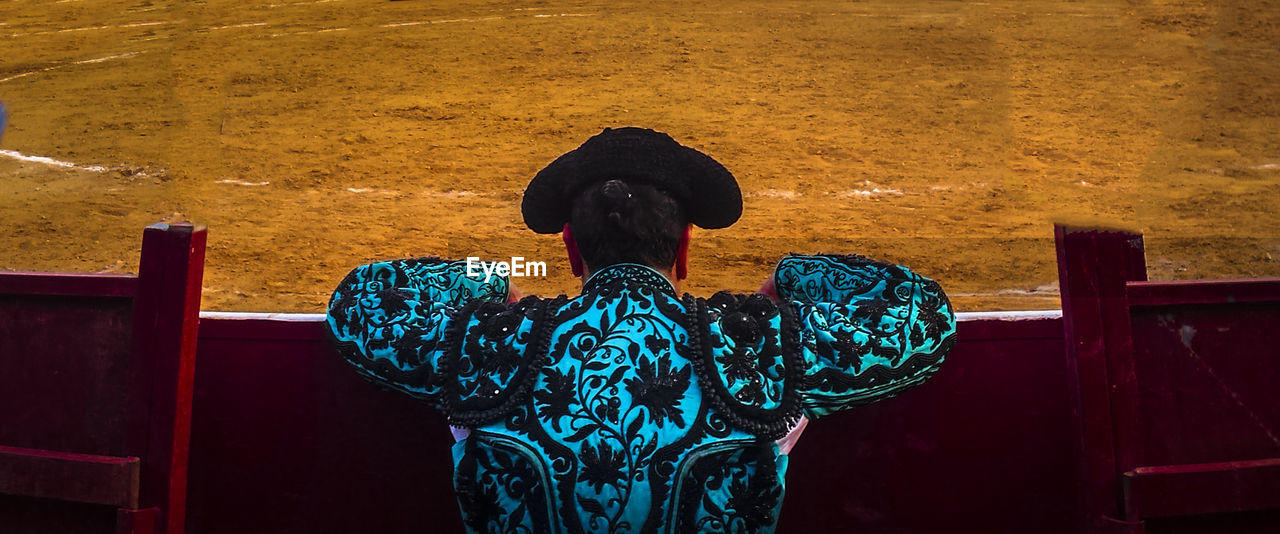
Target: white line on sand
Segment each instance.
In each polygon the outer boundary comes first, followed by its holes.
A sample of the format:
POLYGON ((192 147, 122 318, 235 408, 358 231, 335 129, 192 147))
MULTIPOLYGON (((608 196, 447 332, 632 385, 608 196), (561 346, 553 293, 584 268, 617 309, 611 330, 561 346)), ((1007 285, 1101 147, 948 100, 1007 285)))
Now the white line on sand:
POLYGON ((246 23, 220 26, 208 28, 210 30, 218 30, 238 28, 248 27, 263 26, 267 24, 266 22, 254 22, 252 23, 246 23))
POLYGON ((385 28, 411 26, 427 24, 443 24, 465 22, 473 22, 493 20, 497 20, 505 18, 501 16, 491 16, 493 17, 470 18, 448 19, 442 19, 422 21, 415 21, 394 23, 384 24, 380 26, 385 28))
POLYGON ((790 200, 794 200, 799 195, 794 191, 788 190, 767 189, 759 191, 753 192, 747 196, 755 197, 772 198, 790 200))
POLYGON ((117 59, 122 59, 132 57, 138 54, 138 52, 130 52, 102 57, 75 61, 69 64, 73 65, 99 63, 117 59))
POLYGON ((120 28, 124 28, 143 27, 160 25, 171 24, 175 23, 175 21, 155 21, 153 22, 144 22, 125 24, 116 27, 120 28))
POLYGON ((51 166, 66 168, 71 168, 96 172, 102 172, 107 170, 106 167, 95 165, 84 166, 47 157, 26 155, 16 151, 8 150, 0 150, 0 155, 16 160, 43 164, 51 166))
POLYGON ((252 182, 232 179, 221 179, 223 180, 218 180, 214 183, 227 184, 237 185, 244 186, 264 186, 269 185, 269 181, 252 182))
POLYGON ((285 3, 273 4, 269 4, 265 7, 271 8, 282 7, 288 7, 314 4, 329 3, 343 0, 314 0, 312 1, 297 2, 285 3))
POLYGON ((368 193, 382 195, 398 195, 400 192, 374 188, 363 188, 349 187, 345 189, 349 192, 359 194, 364 194, 368 193))
POLYGON ((844 191, 837 194, 837 197, 842 198, 869 198, 874 196, 891 195, 901 195, 903 194, 901 190, 893 189, 887 189, 874 188, 867 190, 854 190, 844 191))
POLYGON ((141 52, 129 52, 125 53, 76 61, 55 65, 37 70, 14 75, 0 79, 0 83, 39 73, 61 69, 69 66, 76 65, 99 63, 119 59, 129 58, 137 55, 141 52))
POLYGON ((350 28, 327 28, 329 29, 311 30, 296 32, 274 33, 270 34, 270 37, 275 37, 296 35, 313 34, 342 31, 346 31, 350 28))
POLYGON ((120 25, 106 25, 87 27, 68 28, 53 30, 47 30, 31 32, 25 32, 10 34, 9 37, 32 36, 99 30, 132 28, 174 24, 186 22, 182 20, 174 21, 153 21, 132 23, 120 25))

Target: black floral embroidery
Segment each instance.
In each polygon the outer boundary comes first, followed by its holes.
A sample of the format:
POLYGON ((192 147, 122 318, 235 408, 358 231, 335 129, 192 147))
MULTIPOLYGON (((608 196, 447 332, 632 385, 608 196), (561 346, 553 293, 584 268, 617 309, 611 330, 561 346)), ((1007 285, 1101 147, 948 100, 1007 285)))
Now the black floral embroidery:
POLYGON ((729 486, 729 492, 731 496, 725 505, 731 516, 742 521, 744 529, 742 532, 757 532, 763 527, 772 526, 776 520, 776 509, 781 500, 782 494, 781 489, 774 480, 770 480, 765 477, 736 478, 729 486))
POLYGON ((610 397, 594 404, 594 413, 596 417, 606 422, 615 424, 619 422, 621 401, 615 397, 610 397))
POLYGON ((581 455, 582 468, 579 476, 579 480, 594 488, 597 493, 601 492, 605 485, 616 485, 624 481, 625 460, 622 451, 614 451, 608 443, 602 440, 594 447, 585 447, 581 455))
POLYGON ((675 532, 719 532, 750 533, 771 531, 778 518, 783 495, 776 472, 776 466, 772 452, 767 445, 745 443, 737 447, 713 452, 696 458, 680 481, 683 489, 675 532))
POLYGON ((758 372, 757 364, 758 360, 755 354, 747 348, 738 348, 734 350, 717 357, 717 361, 723 363, 724 375, 731 383, 738 380, 749 380, 754 377, 758 372))
POLYGON ((669 349, 671 345, 671 341, 651 334, 644 337, 644 342, 645 346, 651 353, 660 354, 661 352, 669 349))
POLYGON ((740 311, 725 316, 721 321, 724 332, 740 346, 754 346, 761 341, 761 333, 762 327, 752 315, 744 311, 740 311))
POLYGON ((860 320, 874 329, 879 329, 880 318, 888 312, 889 304, 886 300, 880 299, 874 299, 864 302, 860 302, 857 307, 851 309, 850 317, 860 320))
POLYGON ((478 532, 484 532, 488 530, 487 526, 490 521, 505 515, 505 511, 500 502, 496 487, 492 485, 484 485, 476 483, 463 484, 455 483, 455 489, 461 509, 466 511, 464 518, 465 523, 470 530, 478 532))
POLYGON ((868 343, 862 343, 854 340, 852 331, 835 331, 830 333, 834 339, 834 343, 820 345, 819 352, 825 357, 835 360, 837 365, 852 369, 855 373, 861 371, 863 357, 872 353, 873 340, 868 343))
POLYGON ((548 510, 548 494, 542 478, 535 470, 533 461, 526 449, 504 437, 477 432, 465 444, 466 451, 455 468, 455 487, 464 522, 471 532, 494 532, 508 534, 539 532, 551 532, 548 510))
POLYGON ((757 377, 743 384, 734 397, 739 403, 749 406, 757 406, 763 404, 766 399, 766 394, 764 388, 764 384, 757 377))
MULTIPOLYGON (((920 322, 914 324, 917 328, 923 323, 923 330, 922 334, 923 338, 935 339, 942 335, 951 325, 952 318, 949 314, 945 314, 940 311, 941 304, 932 306, 922 306, 920 312, 920 322)), ((918 344, 923 344, 923 339, 917 343, 918 344)))
POLYGON ((640 363, 636 370, 637 378, 626 379, 626 388, 636 402, 647 409, 650 423, 654 423, 661 428, 668 419, 679 428, 684 428, 685 424, 679 405, 690 385, 691 368, 687 366, 672 370, 670 358, 659 358, 656 364, 650 358, 641 358, 640 363))
POLYGON ((563 373, 557 369, 553 368, 545 370, 546 385, 544 389, 540 389, 534 392, 534 398, 538 406, 538 414, 545 419, 549 420, 556 432, 561 432, 560 416, 569 412, 569 408, 574 401, 576 388, 575 371, 570 369, 567 373, 563 373))

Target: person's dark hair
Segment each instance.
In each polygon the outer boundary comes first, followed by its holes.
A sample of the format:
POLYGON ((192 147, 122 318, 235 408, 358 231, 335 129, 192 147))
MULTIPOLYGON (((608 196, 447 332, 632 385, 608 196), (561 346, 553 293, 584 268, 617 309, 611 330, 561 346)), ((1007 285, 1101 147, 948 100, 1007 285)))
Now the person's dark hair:
POLYGON ((672 266, 675 260, 680 239, 688 222, 686 215, 678 202, 657 188, 646 184, 631 184, 615 179, 591 185, 578 195, 572 203, 570 226, 579 252, 589 269, 594 270, 618 263, 634 263, 666 269, 672 266))

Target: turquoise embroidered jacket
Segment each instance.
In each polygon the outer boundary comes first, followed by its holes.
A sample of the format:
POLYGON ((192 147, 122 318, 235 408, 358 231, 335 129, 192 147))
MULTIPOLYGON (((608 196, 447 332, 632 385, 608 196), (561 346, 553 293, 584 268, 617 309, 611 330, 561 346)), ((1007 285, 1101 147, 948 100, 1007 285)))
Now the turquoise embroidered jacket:
POLYGON ((781 507, 787 458, 775 444, 803 415, 810 419, 891 396, 924 381, 935 371, 954 343, 954 314, 939 285, 904 268, 855 256, 791 255, 777 264, 774 282, 781 300, 722 292, 708 299, 676 295, 666 277, 647 267, 625 264, 602 269, 585 283, 581 296, 506 302, 510 282, 505 277, 467 278, 464 262, 427 258, 374 263, 354 269, 334 291, 327 318, 338 351, 360 372, 377 383, 425 400, 441 409, 452 424, 473 430, 454 446, 454 482, 465 525, 473 533, 772 532, 781 507))

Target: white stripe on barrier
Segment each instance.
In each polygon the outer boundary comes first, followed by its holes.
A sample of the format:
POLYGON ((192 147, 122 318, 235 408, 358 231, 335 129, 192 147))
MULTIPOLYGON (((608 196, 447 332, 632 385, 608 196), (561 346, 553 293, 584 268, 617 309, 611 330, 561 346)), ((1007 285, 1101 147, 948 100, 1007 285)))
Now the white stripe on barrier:
POLYGON ((234 320, 268 320, 286 322, 321 322, 325 320, 326 314, 288 313, 248 312, 231 312, 201 311, 199 315, 200 319, 234 320))
POLYGON ((957 321, 999 320, 1002 321, 1014 321, 1048 319, 1062 318, 1062 310, 1026 310, 1024 311, 998 311, 976 312, 956 312, 957 321))

